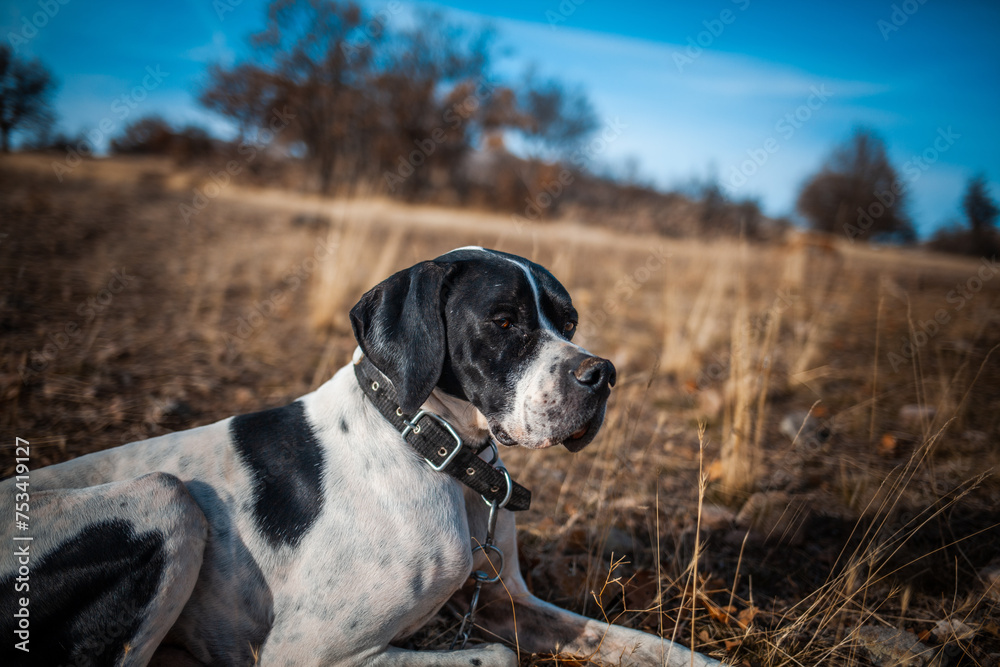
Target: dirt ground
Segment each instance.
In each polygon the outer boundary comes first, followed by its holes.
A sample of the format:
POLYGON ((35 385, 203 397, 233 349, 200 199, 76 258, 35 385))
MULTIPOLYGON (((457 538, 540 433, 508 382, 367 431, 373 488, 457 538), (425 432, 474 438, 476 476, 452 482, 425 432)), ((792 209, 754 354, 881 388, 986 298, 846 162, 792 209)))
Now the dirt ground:
MULTIPOLYGON (((393 272, 461 245, 479 244, 521 254, 548 267, 568 288, 581 315, 579 343, 615 362, 620 374, 601 436, 584 451, 507 451, 504 458, 516 479, 533 490, 533 508, 519 517, 522 567, 535 594, 573 610, 667 636, 738 665, 878 665, 893 651, 916 665, 998 665, 1000 658, 1000 269, 992 258, 962 259, 803 235, 772 245, 674 240, 565 221, 537 226, 489 213, 402 205, 378 200, 324 200, 288 192, 211 186, 201 173, 178 173, 166 162, 136 159, 83 163, 59 183, 42 155, 0 159, 0 380, 3 478, 13 473, 14 436, 31 441, 34 468, 112 446, 287 403, 319 385, 348 360, 355 346, 346 314, 360 294, 393 272)), ((446 647, 459 621, 459 610, 447 608, 411 641, 418 646, 446 647)), ((522 656, 524 665, 587 663, 555 656, 522 656)))

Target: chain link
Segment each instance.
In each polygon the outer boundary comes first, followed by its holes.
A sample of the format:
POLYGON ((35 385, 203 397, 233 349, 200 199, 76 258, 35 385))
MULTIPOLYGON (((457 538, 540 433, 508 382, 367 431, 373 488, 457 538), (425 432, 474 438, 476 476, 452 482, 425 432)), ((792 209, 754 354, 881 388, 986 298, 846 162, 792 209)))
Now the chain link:
POLYGON ((501 464, 496 468, 503 473, 508 486, 507 494, 502 501, 489 501, 484 498, 490 507, 486 540, 472 549, 473 558, 479 550, 484 553, 489 564, 495 573, 491 575, 481 570, 475 570, 471 576, 476 580, 468 611, 463 617, 460 627, 448 650, 464 649, 474 626, 474 620, 483 583, 488 584, 496 583, 500 579, 504 564, 504 555, 502 551, 495 543, 495 531, 499 510, 505 506, 510 498, 512 490, 512 483, 508 471, 501 464), (493 552, 499 558, 499 566, 495 565, 488 552, 493 552))

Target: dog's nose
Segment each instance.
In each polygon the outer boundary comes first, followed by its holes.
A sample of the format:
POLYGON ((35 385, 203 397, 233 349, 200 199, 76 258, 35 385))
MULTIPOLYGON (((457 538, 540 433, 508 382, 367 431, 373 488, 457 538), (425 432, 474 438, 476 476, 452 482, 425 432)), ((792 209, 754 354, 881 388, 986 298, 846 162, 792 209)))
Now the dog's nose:
POLYGON ((608 360, 596 357, 587 357, 572 374, 578 382, 594 391, 599 391, 615 384, 616 378, 616 371, 614 365, 608 360))

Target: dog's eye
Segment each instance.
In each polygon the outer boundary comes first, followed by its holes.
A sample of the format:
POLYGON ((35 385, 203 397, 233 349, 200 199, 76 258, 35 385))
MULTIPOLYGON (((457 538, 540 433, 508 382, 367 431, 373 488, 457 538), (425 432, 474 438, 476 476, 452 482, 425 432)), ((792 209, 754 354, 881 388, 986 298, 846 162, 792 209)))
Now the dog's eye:
POLYGON ((512 324, 511 318, 502 317, 494 320, 494 321, 500 328, 504 329, 508 329, 512 324))
POLYGON ((576 329, 577 323, 573 321, 568 321, 564 324, 563 329, 565 333, 570 334, 576 329))

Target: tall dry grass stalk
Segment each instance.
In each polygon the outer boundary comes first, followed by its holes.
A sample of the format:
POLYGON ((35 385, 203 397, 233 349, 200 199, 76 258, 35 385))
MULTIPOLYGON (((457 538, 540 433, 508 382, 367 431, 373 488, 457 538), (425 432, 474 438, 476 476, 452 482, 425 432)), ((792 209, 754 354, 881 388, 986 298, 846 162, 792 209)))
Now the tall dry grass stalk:
POLYGON ((661 314, 664 330, 660 362, 663 371, 690 374, 700 359, 726 332, 729 310, 719 307, 727 300, 726 293, 732 282, 731 269, 733 256, 724 247, 714 259, 706 257, 710 267, 705 273, 686 271, 682 274, 668 267, 664 273, 665 287, 661 314), (688 296, 691 292, 696 295, 688 306, 688 296))
POLYGON ((725 402, 723 428, 723 441, 721 453, 721 481, 727 495, 740 496, 752 489, 754 480, 753 467, 755 457, 752 434, 753 422, 753 408, 757 402, 759 377, 754 373, 752 350, 753 343, 748 320, 748 313, 745 300, 740 298, 732 325, 729 374, 725 387, 725 402))
POLYGON ((406 230, 400 227, 376 228, 369 219, 331 224, 323 240, 329 251, 319 264, 313 280, 309 296, 309 323, 314 331, 332 331, 340 333, 350 331, 348 313, 358 295, 397 270, 406 230))
MULTIPOLYGON (((772 306, 762 313, 751 316, 745 271, 745 256, 741 254, 740 270, 736 275, 736 310, 731 326, 729 362, 729 375, 725 386, 724 399, 723 444, 721 454, 721 482, 726 494, 739 497, 752 490, 756 481, 759 452, 765 433, 769 410, 768 397, 773 370, 778 356, 777 346, 780 336, 783 309, 772 306)), ((794 255, 789 263, 797 261, 794 255)))

